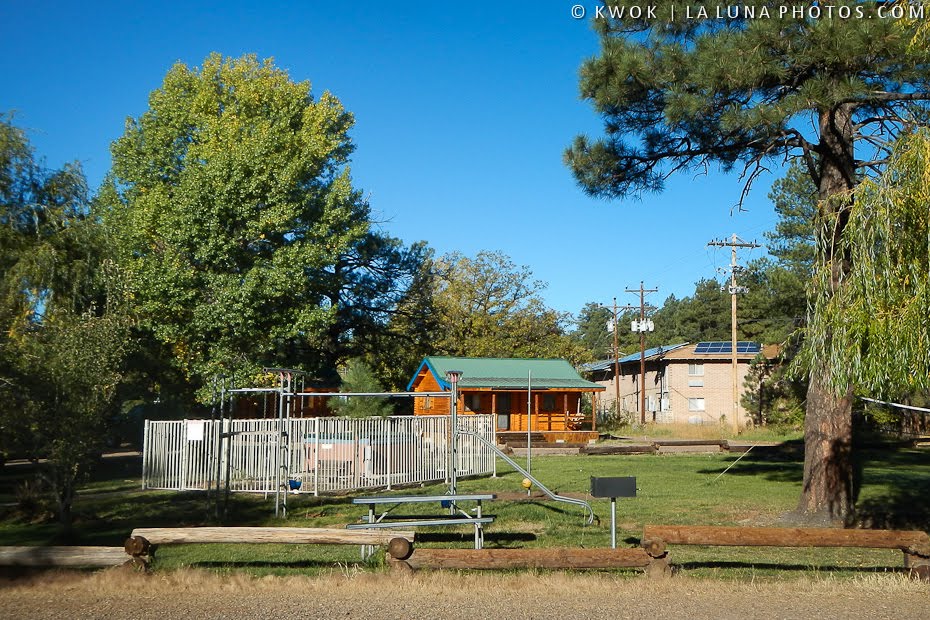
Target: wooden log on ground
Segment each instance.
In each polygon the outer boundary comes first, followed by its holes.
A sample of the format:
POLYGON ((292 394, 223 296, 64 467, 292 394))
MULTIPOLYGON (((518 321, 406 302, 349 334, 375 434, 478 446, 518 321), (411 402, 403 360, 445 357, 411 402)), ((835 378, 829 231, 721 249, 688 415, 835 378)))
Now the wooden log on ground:
POLYGON ((912 554, 904 553, 904 567, 909 570, 910 574, 914 577, 923 581, 930 582, 930 558, 912 554))
POLYGON ((402 538, 413 542, 415 535, 413 531, 351 530, 339 528, 253 527, 197 527, 193 528, 137 528, 132 531, 132 538, 142 537, 152 545, 195 543, 312 544, 349 545, 386 545, 394 538, 402 538))
POLYGON ((624 568, 646 568, 655 560, 640 548, 618 549, 542 548, 536 549, 431 549, 417 548, 405 562, 414 569, 426 568, 435 569, 490 570, 541 568, 548 569, 601 569, 624 568))
POLYGON ((1 546, 0 551, 0 566, 45 567, 104 567, 121 565, 130 561, 122 547, 82 546, 1 546))
POLYGON ((390 540, 387 551, 389 556, 398 560, 405 560, 409 558, 413 551, 413 547, 410 541, 404 538, 399 538, 395 537, 390 540))
POLYGON ((709 546, 768 546, 791 547, 838 547, 899 549, 905 552, 922 556, 930 556, 930 535, 921 531, 806 528, 724 527, 712 526, 666 526, 646 525, 643 540, 661 540, 668 544, 704 545, 709 546))
POLYGON ((697 440, 667 439, 657 439, 652 442, 653 444, 659 447, 666 446, 680 446, 684 447, 705 446, 716 446, 722 448, 726 446, 726 440, 705 440, 701 439, 697 440))
POLYGON ((136 557, 150 554, 152 546, 148 540, 141 536, 132 536, 124 541, 124 549, 127 554, 136 557))
POLYGON ((634 454, 655 454, 658 448, 654 445, 631 445, 609 446, 593 446, 589 445, 579 449, 579 454, 592 455, 611 455, 634 454))
POLYGON ((641 543, 641 546, 650 557, 657 558, 665 556, 667 552, 666 545, 663 540, 650 540, 644 538, 641 543))

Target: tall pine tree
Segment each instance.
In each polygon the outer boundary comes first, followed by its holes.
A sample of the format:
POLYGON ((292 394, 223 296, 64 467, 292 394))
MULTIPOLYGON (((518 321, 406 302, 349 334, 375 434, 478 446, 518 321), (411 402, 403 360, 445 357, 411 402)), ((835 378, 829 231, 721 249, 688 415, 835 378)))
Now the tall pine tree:
MULTIPOLYGON (((604 17, 594 21, 601 38, 602 53, 582 65, 580 90, 605 120, 605 135, 597 140, 577 137, 565 159, 586 193, 607 198, 623 198, 646 191, 660 191, 666 177, 677 171, 717 165, 724 170, 741 169, 746 177, 745 192, 769 163, 798 155, 818 190, 817 236, 819 262, 830 267, 830 286, 822 289, 828 297, 841 288, 851 262, 839 249, 856 188, 863 174, 882 169, 895 134, 913 125, 930 96, 930 48, 912 43, 922 21, 889 19, 886 12, 891 4, 900 4, 907 11, 909 3, 865 3, 843 0, 813 3, 797 0, 741 2, 739 18, 715 19, 713 3, 659 2, 656 19, 636 20, 610 9, 618 3, 608 1, 604 17), (705 20, 699 6, 711 13, 705 20)), ((816 518, 842 518, 850 513, 854 497, 851 455, 853 385, 832 385, 828 359, 814 358, 811 365, 806 415, 804 481, 798 510, 816 518)))

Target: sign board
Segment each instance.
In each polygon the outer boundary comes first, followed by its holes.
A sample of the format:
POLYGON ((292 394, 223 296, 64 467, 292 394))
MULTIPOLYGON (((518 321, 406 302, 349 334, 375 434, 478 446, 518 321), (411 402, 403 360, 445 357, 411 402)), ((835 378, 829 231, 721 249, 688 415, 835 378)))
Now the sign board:
POLYGON ((591 495, 594 497, 636 497, 636 477, 591 477, 591 495))
POLYGON ((204 425, 203 421, 187 421, 187 441, 204 441, 204 425))

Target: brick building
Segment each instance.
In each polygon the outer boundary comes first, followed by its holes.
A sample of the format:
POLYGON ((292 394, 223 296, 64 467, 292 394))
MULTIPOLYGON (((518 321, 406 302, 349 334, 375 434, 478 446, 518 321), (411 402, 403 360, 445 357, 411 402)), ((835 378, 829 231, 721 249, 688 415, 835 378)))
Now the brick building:
MULTIPOLYGON (((646 349, 645 372, 646 420, 659 423, 689 423, 698 424, 719 423, 722 417, 729 421, 732 404, 732 366, 730 342, 702 342, 694 344, 678 344, 646 349)), ((640 352, 625 356, 619 360, 619 386, 614 379, 614 361, 606 360, 587 365, 582 369, 591 374, 594 381, 607 388, 601 397, 602 406, 611 407, 619 391, 620 411, 626 412, 636 419, 640 419, 640 352)), ((739 342, 737 348, 737 372, 740 395, 743 391, 743 382, 753 359, 761 353, 770 359, 777 354, 777 346, 763 347, 753 342, 739 342)), ((747 412, 739 404, 739 424, 745 424, 747 412)))

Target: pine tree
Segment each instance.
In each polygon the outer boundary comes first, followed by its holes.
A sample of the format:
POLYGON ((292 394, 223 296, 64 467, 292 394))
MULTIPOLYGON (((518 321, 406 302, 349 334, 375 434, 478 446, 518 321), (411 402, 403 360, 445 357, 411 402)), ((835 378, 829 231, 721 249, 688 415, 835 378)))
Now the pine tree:
MULTIPOLYGON (((602 54, 582 65, 580 90, 605 120, 605 136, 596 140, 578 136, 565 158, 585 192, 607 198, 621 198, 661 189, 665 178, 676 171, 718 166, 725 171, 740 169, 745 176, 744 193, 769 164, 797 155, 818 191, 817 236, 819 264, 829 266, 829 286, 820 289, 828 297, 840 289, 852 265, 840 249, 856 186, 864 174, 878 172, 887 160, 893 138, 920 118, 930 96, 930 47, 915 42, 922 20, 896 20, 885 17, 889 4, 840 0, 816 3, 756 1, 739 3, 745 14, 752 10, 755 18, 709 19, 694 18, 695 3, 670 1, 657 3, 657 20, 609 18, 612 1, 595 24, 601 36, 602 54)), ((853 385, 837 385, 831 381, 830 359, 811 358, 806 417, 804 483, 798 511, 819 518, 843 518, 851 512, 854 495, 851 458, 853 385)))
MULTIPOLYGON (((386 397, 366 396, 334 397, 328 400, 330 407, 334 409, 338 415, 353 417, 389 416, 393 411, 393 407, 386 397)), ((384 391, 367 364, 357 359, 348 363, 340 391, 345 392, 368 393, 376 393, 384 391)))

